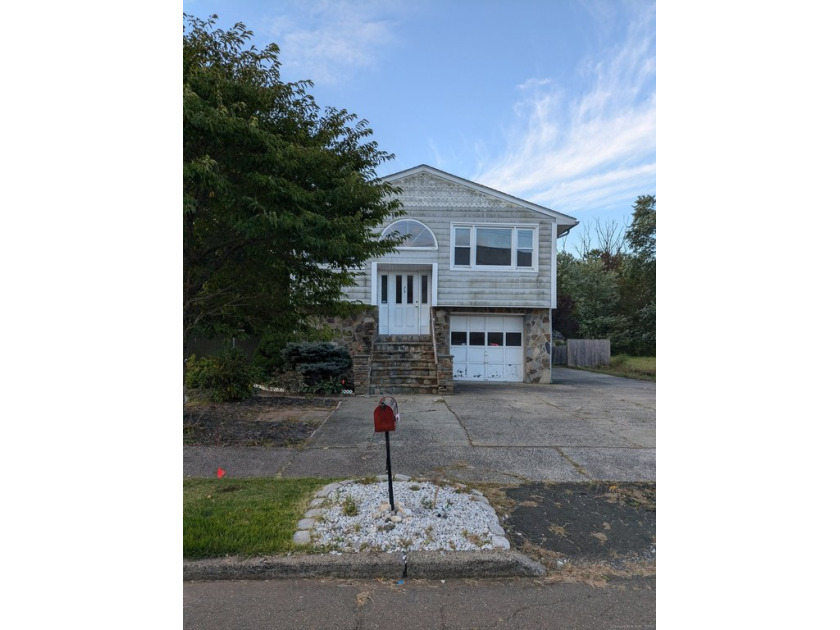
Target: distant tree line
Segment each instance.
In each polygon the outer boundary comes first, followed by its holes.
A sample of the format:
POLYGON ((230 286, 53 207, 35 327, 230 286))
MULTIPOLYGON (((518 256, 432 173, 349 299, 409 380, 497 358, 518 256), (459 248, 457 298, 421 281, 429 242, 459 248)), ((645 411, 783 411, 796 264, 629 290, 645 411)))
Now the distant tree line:
POLYGON ((595 223, 594 230, 589 226, 582 231, 576 254, 563 250, 558 255, 557 277, 558 293, 556 308, 553 313, 553 329, 567 338, 610 338, 612 354, 624 353, 636 356, 656 356, 656 199, 652 194, 637 197, 631 223, 624 231, 615 223, 604 224, 595 223))

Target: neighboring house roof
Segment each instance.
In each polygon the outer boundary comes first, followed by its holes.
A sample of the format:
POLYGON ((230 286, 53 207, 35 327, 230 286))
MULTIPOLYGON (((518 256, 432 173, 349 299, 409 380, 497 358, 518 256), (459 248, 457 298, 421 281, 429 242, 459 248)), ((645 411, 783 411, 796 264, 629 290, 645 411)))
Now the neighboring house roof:
POLYGON ((390 183, 412 176, 423 173, 463 186, 479 193, 486 194, 509 203, 518 205, 551 217, 555 220, 558 226, 558 237, 564 235, 572 228, 579 224, 579 220, 555 210, 536 204, 463 178, 459 177, 424 164, 416 166, 384 177, 381 180, 390 183))

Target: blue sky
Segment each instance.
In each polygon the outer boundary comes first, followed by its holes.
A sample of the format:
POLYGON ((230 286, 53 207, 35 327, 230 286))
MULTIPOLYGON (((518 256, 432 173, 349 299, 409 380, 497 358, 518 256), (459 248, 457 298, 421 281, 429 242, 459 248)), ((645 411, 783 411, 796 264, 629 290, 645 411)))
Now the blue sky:
POLYGON ((227 29, 239 20, 255 33, 251 42, 261 48, 271 41, 280 45, 285 80, 311 79, 315 84, 311 92, 320 106, 342 107, 369 121, 380 148, 396 155, 378 170, 382 176, 423 163, 579 218, 566 247, 574 250, 575 234, 588 224, 628 223, 637 196, 656 193, 656 40, 655 3, 650 1, 466 0, 278 1, 185 0, 183 11, 201 17, 218 14, 217 27, 227 29))

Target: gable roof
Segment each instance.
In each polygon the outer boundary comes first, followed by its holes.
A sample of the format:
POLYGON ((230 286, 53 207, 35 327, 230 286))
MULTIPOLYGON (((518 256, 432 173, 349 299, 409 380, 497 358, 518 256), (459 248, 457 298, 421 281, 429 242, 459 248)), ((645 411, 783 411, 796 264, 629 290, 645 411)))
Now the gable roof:
POLYGON ((560 227, 566 230, 558 230, 558 237, 579 224, 579 220, 555 210, 536 204, 463 178, 459 177, 424 164, 417 166, 383 177, 382 181, 393 183, 411 176, 423 173, 436 177, 457 185, 463 186, 476 192, 491 196, 511 204, 518 205, 553 218, 560 227))

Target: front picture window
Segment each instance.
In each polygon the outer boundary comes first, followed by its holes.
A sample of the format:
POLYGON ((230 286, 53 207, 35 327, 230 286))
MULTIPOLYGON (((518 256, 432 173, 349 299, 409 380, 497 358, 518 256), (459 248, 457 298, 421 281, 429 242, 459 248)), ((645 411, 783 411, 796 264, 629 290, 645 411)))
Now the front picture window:
POLYGON ((511 263, 511 229, 483 228, 476 228, 476 264, 488 266, 509 266, 511 263))
POLYGON ((463 226, 455 225, 452 230, 451 263, 453 268, 487 269, 536 270, 536 227, 516 226, 463 226))

